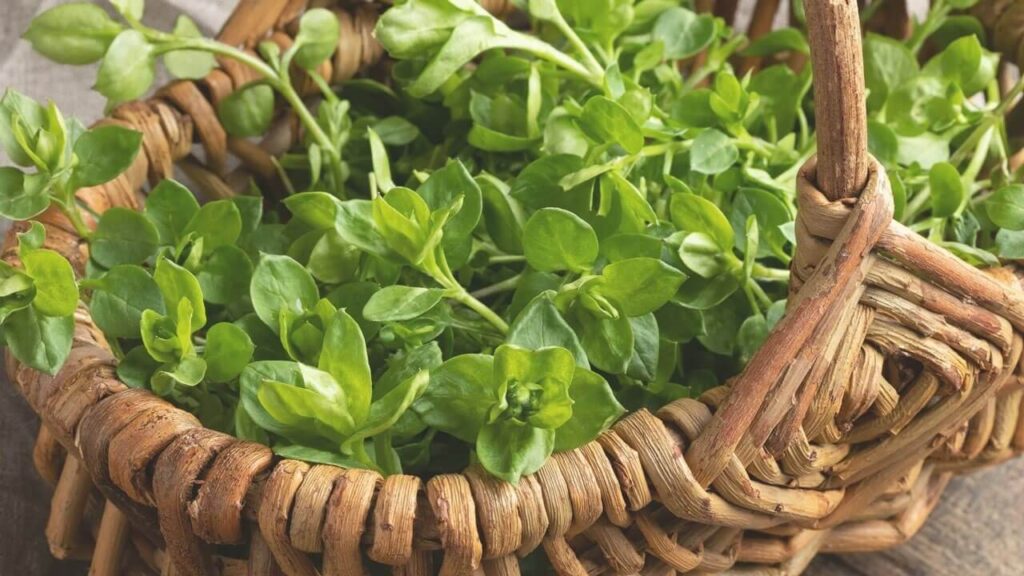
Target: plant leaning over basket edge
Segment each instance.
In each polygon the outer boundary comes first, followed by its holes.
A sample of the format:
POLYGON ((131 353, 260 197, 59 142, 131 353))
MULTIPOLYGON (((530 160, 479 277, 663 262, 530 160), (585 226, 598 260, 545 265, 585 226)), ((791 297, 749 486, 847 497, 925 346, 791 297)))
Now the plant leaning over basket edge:
MULTIPOLYGON (((16 163, 37 167, 34 175, 6 167, 0 214, 28 220, 54 202, 91 245, 86 277, 76 287, 70 265, 43 249, 39 224, 20 237, 24 271, 5 266, 4 334, 16 358, 53 373, 67 356, 80 285, 92 316, 119 358, 118 375, 128 385, 146 388, 197 414, 205 425, 270 445, 283 456, 347 466, 425 473, 458 469, 473 456, 490 472, 511 482, 537 469, 551 453, 588 443, 628 408, 656 407, 686 394, 696 395, 742 368, 783 312, 792 249, 795 175, 813 149, 810 72, 777 65, 737 77, 729 57, 808 52, 803 31, 787 27, 749 43, 718 20, 675 5, 637 6, 607 16, 544 0, 529 2, 535 35, 515 31, 467 0, 409 0, 384 12, 375 34, 396 61, 393 86, 357 79, 340 88, 345 101, 313 71, 338 45, 336 17, 317 9, 301 18, 297 42, 282 55, 274 44, 262 43, 259 58, 199 36, 193 23, 181 18, 171 35, 140 25, 142 2, 114 2, 127 28, 89 4, 65 4, 40 15, 25 35, 40 52, 71 63, 101 62, 97 88, 114 102, 139 96, 150 86, 156 55, 178 76, 194 78, 208 74, 216 56, 239 58, 263 77, 220 103, 219 117, 231 134, 245 137, 263 134, 272 119, 275 89, 297 111, 308 137, 280 162, 282 177, 308 191, 285 197, 288 221, 249 194, 199 205, 183 185, 166 180, 150 191, 142 213, 114 207, 90 231, 73 192, 111 179, 132 164, 140 135, 117 126, 86 130, 12 91, 0 102, 0 140, 16 163), (310 73, 323 98, 314 111, 292 85, 292 62, 310 73), (41 331, 51 341, 33 356, 22 343, 41 331), (146 53, 139 67, 123 66, 127 52, 146 53), (708 55, 679 75, 680 65, 702 51, 708 55)), ((869 35, 865 43, 871 147, 892 178, 898 217, 979 267, 1024 256, 1024 194, 1009 166, 1004 120, 1022 87, 998 94, 993 56, 970 34, 946 40, 922 68, 911 44, 869 35)), ((923 26, 942 29, 950 12, 938 9, 923 26)))

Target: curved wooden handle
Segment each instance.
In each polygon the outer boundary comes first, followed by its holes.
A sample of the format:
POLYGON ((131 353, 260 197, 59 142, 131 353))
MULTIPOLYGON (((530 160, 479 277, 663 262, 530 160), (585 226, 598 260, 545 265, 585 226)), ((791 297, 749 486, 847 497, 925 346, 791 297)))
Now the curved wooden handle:
POLYGON ((867 181, 868 169, 866 102, 859 12, 856 0, 804 0, 806 12, 814 78, 814 100, 816 115, 818 154, 817 184, 830 200, 834 200, 858 195, 867 181))

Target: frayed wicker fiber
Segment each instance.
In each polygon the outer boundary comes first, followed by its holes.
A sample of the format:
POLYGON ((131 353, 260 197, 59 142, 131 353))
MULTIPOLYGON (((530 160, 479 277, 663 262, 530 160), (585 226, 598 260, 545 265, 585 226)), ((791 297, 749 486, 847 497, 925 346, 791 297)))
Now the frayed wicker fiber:
MULTIPOLYGON (((867 155, 859 24, 854 0, 809 2, 808 17, 816 72, 816 107, 819 130, 819 156, 805 164, 798 178, 798 240, 788 312, 741 375, 697 399, 680 399, 656 411, 629 414, 597 440, 577 450, 556 455, 539 471, 512 487, 475 468, 424 480, 278 459, 267 448, 202 428, 195 418, 143 390, 130 390, 116 379, 113 356, 83 308, 78 314, 73 352, 61 372, 51 378, 21 365, 7 353, 6 372, 44 422, 35 449, 35 466, 55 490, 47 537, 55 556, 92 559, 92 574, 363 576, 372 563, 404 576, 519 575, 519 558, 541 548, 561 575, 711 573, 798 574, 818 552, 869 551, 897 545, 912 536, 927 518, 951 475, 1004 460, 1024 450, 1024 338, 1024 289, 1013 269, 979 271, 892 220, 892 195, 884 169, 867 155)), ((252 79, 244 68, 226 62, 202 81, 172 83, 149 100, 119 106, 105 122, 127 125, 144 133, 143 149, 131 169, 111 183, 80 192, 80 199, 98 214, 113 206, 140 208, 140 190, 181 168, 207 199, 235 194, 253 176, 271 195, 282 192, 271 160, 297 138, 298 123, 285 110, 263 143, 232 139, 216 121, 215 104, 252 79)), ((361 73, 380 73, 382 50, 370 34, 382 4, 335 7, 342 29, 342 44, 320 72, 337 83, 361 73)), ((267 38, 286 46, 306 0, 242 0, 219 38, 248 48, 267 38)), ((53 210, 39 218, 47 226, 47 243, 83 271, 88 256, 69 222, 53 210)), ((978 5, 1007 54, 1016 54, 1022 42, 1009 34, 1021 3, 990 1, 978 5)), ((765 32, 780 3, 762 0, 754 14, 751 33, 765 32)), ((883 27, 892 34, 904 33, 906 12, 896 7, 883 27)), ((17 264, 14 226, 2 255, 17 264)), ((720 1, 713 10, 730 19, 737 3, 720 1)), ((511 11, 508 0, 484 2, 496 14, 511 11)))

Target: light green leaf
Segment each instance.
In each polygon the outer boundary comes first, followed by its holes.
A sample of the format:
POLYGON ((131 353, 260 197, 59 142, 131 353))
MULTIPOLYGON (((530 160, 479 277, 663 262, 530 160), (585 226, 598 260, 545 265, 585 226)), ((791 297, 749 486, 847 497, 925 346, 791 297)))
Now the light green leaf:
MULTIPOLYGON (((198 50, 176 50, 164 54, 164 63, 168 71, 177 78, 188 79, 201 79, 208 75, 216 65, 216 61, 212 53, 198 50)), ((185 14, 180 14, 177 19, 172 33, 176 36, 186 38, 202 38, 202 34, 195 22, 185 14)))
POLYGON ((110 45, 103 59, 98 72, 95 88, 113 104, 139 98, 147 92, 155 79, 155 50, 142 33, 133 29, 120 32, 110 45))
POLYGON ((58 253, 50 250, 37 249, 27 251, 21 258, 26 272, 35 282, 36 294, 32 304, 42 316, 71 316, 77 308, 79 294, 73 269, 68 261, 58 253))
POLYGON ((188 270, 165 258, 161 258, 157 262, 154 274, 154 278, 163 296, 166 308, 169 311, 177 309, 182 299, 188 300, 192 307, 191 332, 197 331, 206 324, 206 312, 201 287, 195 276, 188 270))
POLYGON ((701 133, 693 142, 690 154, 690 166, 693 171, 703 174, 710 175, 720 174, 735 164, 739 157, 738 149, 733 141, 719 130, 709 129, 701 133))
POLYGON ((355 320, 343 310, 338 310, 325 327, 323 350, 320 355, 319 368, 332 375, 344 390, 347 404, 347 411, 357 425, 365 421, 369 413, 372 396, 372 384, 370 368, 363 334, 355 320))

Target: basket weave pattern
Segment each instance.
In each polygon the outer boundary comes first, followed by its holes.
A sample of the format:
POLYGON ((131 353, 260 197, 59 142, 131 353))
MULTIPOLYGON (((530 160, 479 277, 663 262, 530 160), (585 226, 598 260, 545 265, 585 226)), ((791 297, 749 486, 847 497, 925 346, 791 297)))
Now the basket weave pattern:
MULTIPOLYGON (((364 575, 369 559, 402 575, 519 575, 518 558, 542 547, 559 574, 799 573, 816 553, 873 550, 896 545, 918 531, 953 473, 997 463, 1024 450, 1023 290, 1012 269, 980 272, 892 220, 892 194, 883 168, 868 157, 858 198, 831 199, 816 184, 850 168, 809 161, 798 177, 797 253, 788 312, 740 377, 695 399, 679 399, 656 412, 636 411, 584 448, 555 455, 540 471, 512 487, 477 469, 422 479, 276 459, 268 448, 204 429, 193 416, 142 390, 127 389, 115 376, 115 359, 83 307, 77 317, 74 348, 62 372, 50 378, 6 357, 6 371, 44 423, 36 447, 36 468, 57 488, 47 536, 55 555, 92 558, 95 575, 126 573, 211 574, 364 575), (94 540, 81 532, 97 491, 107 502, 94 540)), ((119 106, 106 121, 142 131, 143 150, 130 170, 111 183, 80 192, 80 200, 98 214, 113 206, 141 208, 139 191, 181 168, 207 197, 227 197, 251 175, 272 190, 275 173, 271 159, 297 137, 297 123, 285 112, 273 134, 259 144, 227 137, 216 117, 214 104, 252 79, 245 68, 227 62, 201 82, 176 81, 148 101, 119 106)), ((219 38, 250 47, 267 36, 284 47, 305 0, 243 0, 219 38)), ((336 83, 376 66, 382 51, 370 35, 379 7, 337 8, 343 44, 321 72, 336 83)), ((62 252, 81 273, 88 257, 69 222, 53 210, 43 215, 48 247, 62 252)), ((752 28, 773 14, 778 1, 760 2, 752 28)), ((17 264, 14 227, 7 239, 3 258, 17 264)), ((500 0, 488 7, 499 14, 511 6, 500 0)))

